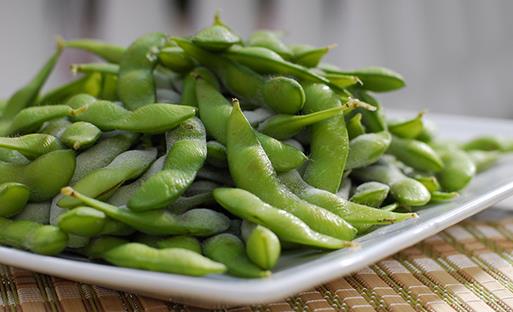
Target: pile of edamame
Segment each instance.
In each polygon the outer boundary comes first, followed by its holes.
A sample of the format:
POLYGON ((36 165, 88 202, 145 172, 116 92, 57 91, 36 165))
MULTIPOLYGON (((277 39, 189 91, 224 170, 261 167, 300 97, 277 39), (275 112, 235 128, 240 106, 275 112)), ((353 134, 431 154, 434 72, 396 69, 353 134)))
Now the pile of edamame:
POLYGON ((476 173, 487 169, 504 153, 513 149, 513 143, 491 137, 481 137, 463 144, 446 143, 435 138, 422 113, 409 120, 394 121, 385 119, 382 107, 372 94, 400 89, 405 85, 402 76, 388 69, 374 67, 345 71, 321 61, 333 46, 288 45, 283 42, 279 32, 257 31, 244 41, 216 15, 213 24, 190 37, 170 37, 161 33, 144 34, 127 47, 86 39, 67 41, 58 38, 56 50, 32 80, 0 104, 0 244, 47 255, 57 255, 65 250, 122 267, 199 276, 224 273, 245 278, 269 277, 283 250, 305 248, 331 250, 355 246, 353 239, 378 227, 416 217, 414 210, 434 202, 451 200, 468 184, 476 173), (63 51, 69 49, 85 50, 105 62, 70 65, 77 79, 46 92, 41 91, 63 51))

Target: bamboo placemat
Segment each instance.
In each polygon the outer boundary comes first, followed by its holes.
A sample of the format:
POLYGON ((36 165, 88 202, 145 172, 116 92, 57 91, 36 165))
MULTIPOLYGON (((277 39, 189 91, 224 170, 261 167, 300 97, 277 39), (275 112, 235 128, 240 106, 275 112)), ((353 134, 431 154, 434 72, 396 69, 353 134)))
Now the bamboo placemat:
MULTIPOLYGON (((500 220, 467 220, 425 240, 388 258, 378 262, 350 276, 342 277, 311 290, 305 291, 277 303, 216 310, 241 312, 250 311, 308 311, 312 312, 343 311, 472 311, 480 312, 493 311, 513 311, 513 217, 500 220)), ((207 311, 202 309, 98 287, 0 265, 0 311, 149 311, 153 312, 168 311, 207 311)))

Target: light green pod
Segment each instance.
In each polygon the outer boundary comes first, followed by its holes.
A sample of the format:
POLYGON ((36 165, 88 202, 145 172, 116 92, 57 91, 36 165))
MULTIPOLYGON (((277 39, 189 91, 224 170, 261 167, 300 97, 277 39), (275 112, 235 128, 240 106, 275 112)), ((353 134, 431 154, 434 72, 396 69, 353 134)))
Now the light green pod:
POLYGON ((455 148, 437 148, 437 152, 440 154, 444 167, 436 176, 443 190, 447 192, 455 192, 462 189, 468 185, 476 173, 476 166, 470 157, 462 150, 455 148))
POLYGON ((21 165, 17 164, 0 162, 0 184, 11 182, 16 182, 26 185, 30 190, 30 201, 39 202, 49 200, 57 194, 61 188, 68 184, 75 168, 75 155, 73 151, 69 150, 58 150, 46 154, 25 165, 21 165))
POLYGON ((262 95, 267 106, 277 113, 288 114, 295 114, 303 108, 305 101, 305 94, 301 85, 295 80, 291 78, 280 76, 279 76, 266 79, 262 89, 262 95))
POLYGON ((39 106, 26 108, 19 112, 13 120, 8 130, 8 134, 21 134, 35 132, 42 126, 44 122, 59 118, 70 116, 75 112, 72 108, 66 105, 53 105, 49 106, 39 106))
POLYGON ((62 144, 54 136, 43 134, 35 133, 17 137, 0 137, 0 147, 16 151, 20 153, 29 159, 34 159, 50 152, 58 150, 63 149, 62 144))
POLYGON ((424 112, 420 112, 416 117, 408 120, 398 122, 388 123, 388 130, 394 135, 401 138, 408 139, 415 139, 423 132, 424 128, 424 124, 423 120, 424 112))
POLYGON ((500 153, 496 151, 488 151, 472 150, 467 152, 467 154, 470 158, 474 164, 476 168, 476 173, 482 172, 490 168, 497 163, 500 157, 500 153))
POLYGON ((305 127, 310 126, 328 119, 335 116, 343 114, 343 111, 348 108, 344 106, 338 106, 303 115, 292 115, 278 114, 271 117, 262 123, 259 124, 258 131, 277 139, 282 140, 288 139, 296 135, 304 129, 305 127))
POLYGON ((87 237, 91 237, 96 235, 101 232, 105 225, 106 217, 104 213, 93 208, 83 206, 79 206, 60 215, 57 220, 57 224, 60 229, 67 233, 87 237))
POLYGON ((175 47, 167 47, 160 50, 158 57, 161 64, 174 72, 181 73, 185 73, 193 69, 195 65, 194 61, 179 47, 173 46, 175 47))
MULTIPOLYGON (((342 177, 345 168, 349 150, 349 140, 346 126, 344 116, 340 115, 317 123, 311 126, 310 157, 304 172, 304 179, 311 185, 317 188, 326 190, 334 193, 338 191, 342 177)), ((304 109, 304 113, 312 113, 335 107, 341 107, 342 105, 337 95, 327 86, 323 84, 310 84, 305 87, 306 100, 304 109)))
POLYGON ((211 71, 204 67, 197 67, 189 73, 188 73, 184 80, 183 84, 183 88, 181 96, 180 104, 189 106, 198 107, 198 103, 196 93, 196 82, 199 77, 211 84, 216 90, 220 90, 220 86, 218 80, 211 71))
POLYGON ((75 150, 79 150, 86 149, 93 145, 97 142, 100 137, 102 133, 100 129, 94 125, 90 123, 86 122, 75 122, 65 129, 61 136, 60 140, 66 145, 71 148, 75 150))
POLYGON ((428 203, 431 199, 431 195, 428 189, 421 183, 404 175, 398 168, 388 163, 378 163, 365 168, 353 170, 352 175, 364 181, 375 181, 386 184, 390 187, 391 194, 399 203, 408 206, 422 206, 428 203))
MULTIPOLYGON (((72 185, 78 192, 82 192, 86 195, 96 198, 105 199, 110 197, 124 182, 135 178, 144 173, 146 170, 156 158, 157 152, 154 148, 150 150, 133 150, 125 152, 116 157, 109 165, 103 168, 95 170, 72 185)), ((58 203, 59 206, 65 208, 72 208, 79 205, 80 201, 69 197, 61 199, 58 203)))
POLYGON ((362 84, 361 88, 371 91, 378 92, 387 92, 399 89, 405 86, 405 82, 403 77, 399 74, 389 69, 381 67, 368 67, 349 71, 344 71, 333 69, 327 68, 323 68, 323 70, 329 73, 337 73, 347 75, 352 75, 357 77, 361 80, 362 84))
POLYGON ((380 159, 389 147, 392 137, 386 130, 378 133, 367 133, 359 136, 350 141, 349 146, 349 151, 345 169, 347 170, 365 167, 374 163, 380 159))
MULTIPOLYGON (((349 119, 346 123, 349 139, 352 140, 357 137, 363 134, 365 134, 365 127, 362 122, 362 115, 361 113, 357 113, 349 119)), ((351 153, 351 141, 350 144, 350 149, 349 153, 351 153)), ((349 163, 349 158, 348 161, 349 163)))
POLYGON ((42 128, 39 131, 39 133, 52 135, 53 136, 57 138, 60 138, 62 134, 66 129, 66 128, 72 124, 68 119, 67 117, 62 117, 64 118, 53 119, 44 123, 42 128))
POLYGON ((102 258, 108 262, 118 266, 160 272, 172 273, 195 276, 202 276, 210 274, 220 274, 226 271, 225 265, 211 260, 195 252, 181 248, 156 249, 139 243, 127 243, 115 247, 106 251, 102 254, 102 258))
POLYGON ((160 48, 164 45, 167 38, 165 34, 159 33, 148 33, 136 39, 124 52, 120 60, 119 65, 118 83, 117 87, 119 97, 125 106, 130 110, 135 110, 145 105, 156 103, 155 88, 155 84, 153 75, 153 71, 158 61, 156 54, 160 48))
POLYGON ((329 51, 336 46, 332 45, 321 47, 314 47, 309 45, 299 44, 294 45, 289 45, 289 49, 290 49, 293 55, 292 56, 291 61, 297 64, 310 68, 317 67, 320 62, 329 51))
POLYGON ((24 156, 19 152, 14 150, 0 147, 0 161, 15 164, 21 165, 25 165, 29 163, 30 161, 24 156))
POLYGON ((203 165, 207 157, 206 134, 205 128, 198 118, 190 118, 182 123, 174 131, 166 133, 167 155, 163 170, 143 182, 141 186, 130 199, 127 206, 134 211, 144 211, 165 208, 171 203, 184 193, 194 180, 198 171, 203 165))
POLYGON ((25 207, 29 199, 30 194, 30 190, 26 185, 18 183, 10 182, 12 183, 6 183, 0 184, 0 217, 11 217, 21 212, 25 207))
POLYGON ((231 188, 217 188, 213 193, 214 197, 218 203, 231 213, 241 218, 266 227, 275 233, 283 241, 324 249, 338 249, 352 246, 352 242, 337 239, 333 237, 322 234, 313 230, 304 222, 292 214, 284 210, 278 209, 264 202, 256 196, 249 192, 241 189, 231 188))
POLYGON ((409 139, 402 139, 397 137, 393 137, 387 153, 391 154, 406 165, 423 172, 438 172, 442 170, 444 166, 442 160, 435 150, 434 150, 427 144, 420 141, 409 139))
POLYGON ((73 48, 83 50, 94 54, 100 57, 109 62, 118 64, 121 60, 122 56, 125 51, 125 47, 115 45, 108 43, 92 39, 80 39, 76 40, 64 41, 64 47, 69 48, 73 48))
POLYGON ((261 268, 267 270, 271 270, 277 263, 281 253, 281 246, 279 238, 270 230, 264 226, 255 224, 244 220, 241 226, 241 230, 242 236, 246 244, 246 253, 250 260, 261 268))
POLYGON ((355 229, 343 219, 327 210, 302 200, 286 188, 279 180, 276 173, 250 125, 243 115, 237 102, 235 102, 233 111, 230 116, 228 123, 228 136, 227 141, 228 161, 230 172, 237 186, 253 193, 266 202, 278 208, 290 212, 306 223, 313 229, 321 233, 341 239, 348 240, 352 239, 356 233, 355 229))
POLYGON ((51 225, 44 225, 34 222, 24 220, 18 221, 12 221, 4 218, 0 218, 0 227, 3 231, 0 231, 0 244, 28 250, 38 254, 49 255, 54 255, 58 254, 66 247, 67 239, 68 239, 67 235, 58 228, 51 225))
POLYGON ((385 131, 387 130, 387 126, 381 104, 377 100, 364 90, 356 87, 353 87, 349 89, 352 95, 358 99, 362 101, 375 107, 376 109, 373 111, 367 109, 359 108, 355 109, 355 113, 362 113, 362 123, 366 128, 367 132, 373 133, 385 131))
POLYGON ((206 256, 213 260, 224 264, 227 268, 227 273, 236 276, 250 278, 260 278, 269 276, 272 272, 261 269, 250 260, 246 254, 245 248, 243 243, 237 236, 226 233, 222 234, 219 234, 206 240, 203 244, 203 251, 206 256))
POLYGON ((283 43, 280 39, 280 33, 275 31, 265 30, 261 30, 255 32, 251 34, 248 40, 247 45, 257 47, 261 47, 266 48, 275 52, 285 59, 291 59, 294 55, 293 51, 283 43))
POLYGON ((111 218, 122 222, 126 224, 140 232, 152 235, 179 235, 210 236, 222 232, 228 228, 230 223, 228 218, 222 214, 206 209, 192 209, 181 215, 176 215, 164 210, 157 210, 142 212, 134 212, 128 209, 114 206, 84 195, 75 191, 68 186, 61 191, 63 195, 70 196, 89 206, 101 211, 111 218))
POLYGON ((361 82, 359 78, 355 76, 337 73, 325 73, 323 76, 327 79, 333 84, 341 88, 346 88, 357 85, 361 85, 361 82))
POLYGON ((389 186, 385 184, 377 182, 367 182, 360 185, 356 188, 354 193, 350 199, 350 201, 360 204, 376 208, 380 207, 386 198, 390 190, 389 186))
POLYGON ((502 151, 507 152, 513 150, 513 141, 500 138, 496 136, 482 135, 484 136, 479 136, 472 139, 462 144, 462 148, 467 151, 475 150, 488 151, 502 151))
POLYGON ((241 39, 231 31, 229 27, 227 27, 221 19, 219 14, 214 15, 214 20, 212 26, 205 28, 201 30, 191 38, 192 42, 200 47, 210 51, 218 52, 223 51, 233 45, 241 42, 241 39))
POLYGON ((226 168, 227 166, 227 162, 226 147, 222 144, 216 141, 208 141, 207 144, 207 160, 206 158, 207 163, 213 166, 220 168, 226 168))

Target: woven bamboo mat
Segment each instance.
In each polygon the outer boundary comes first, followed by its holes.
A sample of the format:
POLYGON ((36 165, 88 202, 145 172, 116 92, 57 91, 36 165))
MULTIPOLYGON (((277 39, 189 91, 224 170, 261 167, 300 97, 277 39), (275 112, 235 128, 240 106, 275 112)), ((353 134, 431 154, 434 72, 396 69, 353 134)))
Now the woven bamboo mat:
MULTIPOLYGON (((233 308, 218 311, 353 311, 472 311, 480 312, 491 311, 513 311, 513 217, 500 220, 467 220, 421 242, 350 276, 342 277, 311 290, 305 291, 280 302, 264 305, 233 308)), ((206 310, 169 302, 160 301, 144 297, 62 279, 15 268, 0 265, 0 311, 173 311, 202 311, 206 310)))

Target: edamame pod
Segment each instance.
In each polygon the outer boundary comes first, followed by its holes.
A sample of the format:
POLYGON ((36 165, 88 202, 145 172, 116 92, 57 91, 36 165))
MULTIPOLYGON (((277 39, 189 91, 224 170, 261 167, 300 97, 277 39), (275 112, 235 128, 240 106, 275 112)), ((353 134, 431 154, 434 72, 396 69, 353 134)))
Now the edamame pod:
POLYGON ((111 102, 99 100, 94 102, 80 107, 74 115, 74 120, 89 122, 104 131, 117 130, 123 130, 141 133, 155 134, 164 132, 173 129, 185 120, 195 115, 196 109, 188 106, 159 103, 151 104, 143 106, 133 111, 129 111, 111 102))
POLYGON ((134 212, 128 209, 114 206, 86 196, 75 191, 71 187, 67 187, 62 190, 62 194, 72 197, 87 205, 103 212, 111 218, 125 223, 138 231, 148 234, 155 235, 180 235, 209 236, 226 230, 229 226, 229 219, 222 214, 206 209, 192 209, 180 215, 175 215, 170 213, 165 210, 158 210, 143 212, 134 212))
POLYGON ((298 112, 303 108, 305 101, 305 94, 301 85, 295 80, 291 78, 279 76, 268 78, 265 82, 262 89, 262 95, 267 106, 277 113, 288 114, 294 114, 298 112))
POLYGON ((179 47, 175 46, 171 47, 167 47, 160 50, 158 57, 161 64, 174 72, 181 73, 185 73, 193 69, 195 65, 193 60, 179 47))
POLYGON ((500 155, 500 153, 495 151, 486 151, 474 150, 472 151, 468 151, 467 154, 470 158, 474 164, 476 168, 476 173, 479 173, 488 169, 494 165, 495 164, 496 164, 499 159, 500 155))
POLYGON ((22 211, 25 207, 28 201, 30 194, 29 188, 25 185, 20 183, 9 182, 7 183, 0 184, 0 217, 10 217, 15 215, 22 211))
POLYGON ((19 112, 13 120, 8 130, 8 134, 20 134, 32 132, 36 132, 43 124, 45 122, 54 119, 70 116, 76 112, 74 109, 66 105, 52 105, 50 106, 39 106, 26 108, 19 112))
POLYGON ((444 166, 442 160, 435 150, 434 150, 427 144, 418 140, 406 139, 402 139, 397 137, 393 137, 387 153, 391 154, 405 164, 415 169, 425 172, 438 172, 442 170, 444 166))
POLYGON ((258 131, 265 134, 280 140, 288 139, 296 135, 307 126, 313 125, 338 115, 340 115, 348 108, 345 106, 338 106, 303 115, 292 115, 278 114, 273 116, 266 120, 258 126, 258 131))
POLYGON ((3 162, 21 165, 25 165, 29 163, 30 161, 24 156, 20 153, 14 150, 0 147, 0 161, 3 162))
POLYGON ((378 163, 365 168, 356 169, 351 173, 357 178, 367 182, 370 181, 377 181, 388 185, 392 195, 399 203, 408 206, 422 206, 428 203, 431 198, 431 194, 423 184, 413 179, 406 176, 396 167, 387 163, 378 163))
POLYGON ((285 59, 289 59, 293 57, 293 53, 290 48, 285 45, 280 39, 280 33, 275 31, 264 30, 260 30, 255 32, 251 34, 248 40, 247 45, 255 47, 261 47, 266 48, 275 52, 285 59))
POLYGON ((476 137, 466 142, 462 146, 462 148, 467 151, 475 150, 490 151, 513 151, 513 141, 509 141, 505 139, 494 136, 490 136, 482 136, 476 137))
MULTIPOLYGON (((73 187, 78 191, 95 198, 105 199, 110 197, 114 191, 118 189, 122 184, 128 180, 134 179, 146 171, 146 170, 156 158, 157 152, 154 148, 150 150, 133 150, 125 152, 116 157, 108 166, 94 171, 75 183, 73 187)), ((79 205, 80 201, 69 197, 61 199, 58 203, 59 206, 65 208, 72 208, 79 205)))
POLYGON ((3 231, 0 231, 0 244, 28 250, 38 254, 49 255, 54 255, 58 254, 66 247, 67 239, 68 239, 67 235, 58 228, 51 225, 44 225, 34 222, 24 220, 18 221, 12 221, 4 218, 0 218, 0 227, 3 231))
POLYGON ((137 38, 124 52, 119 63, 118 86, 117 84, 119 98, 128 109, 133 111, 147 104, 152 104, 156 102, 155 89, 155 84, 153 76, 153 70, 157 64, 158 58, 155 54, 164 44, 167 37, 161 33, 150 33, 137 38))
MULTIPOLYGON (((229 102, 225 99, 223 95, 212 86, 202 79, 198 79, 196 83, 196 89, 199 108, 199 114, 208 134, 213 137, 219 142, 226 145, 227 139, 227 122, 233 109, 229 102)), ((262 146, 269 157, 274 168, 280 172, 294 169, 302 165, 306 159, 305 155, 293 147, 263 134, 256 132, 257 137, 262 146)))
POLYGON ((259 278, 269 276, 272 272, 263 270, 253 263, 251 261, 246 254, 245 248, 243 242, 236 236, 232 234, 224 233, 223 234, 219 234, 206 240, 203 244, 203 251, 206 256, 216 261, 224 264, 227 268, 227 273, 235 276, 251 278, 259 278))
POLYGON ((39 133, 48 134, 53 136, 57 138, 60 138, 62 134, 66 129, 68 127, 72 124, 68 119, 67 117, 61 117, 63 118, 53 119, 44 123, 42 128, 39 131, 39 133))
POLYGON ((102 58, 108 62, 119 64, 125 51, 124 47, 111 44, 92 39, 80 39, 76 40, 64 41, 64 47, 69 48, 73 48, 83 50, 94 54, 102 58))
POLYGON ((241 230, 242 236, 246 244, 246 253, 250 260, 261 268, 267 270, 271 270, 276 264, 280 256, 281 250, 281 246, 280 241, 276 235, 270 230, 264 226, 255 224, 244 220, 241 226, 241 230))
POLYGON ((242 189, 230 188, 217 188, 213 193, 214 197, 218 203, 231 213, 241 218, 266 227, 275 233, 281 239, 285 241, 325 249, 336 249, 353 246, 351 242, 337 239, 317 232, 313 230, 304 222, 292 214, 284 210, 278 209, 264 202, 259 198, 251 193, 242 189))
POLYGON ((241 39, 230 30, 224 23, 221 19, 219 14, 214 15, 214 21, 212 26, 206 28, 201 30, 191 38, 192 42, 198 46, 207 50, 216 52, 223 51, 235 44, 241 42, 241 39))
POLYGON ((203 165, 207 156, 206 135, 205 129, 199 118, 190 118, 179 125, 177 129, 166 134, 167 148, 167 156, 163 170, 154 175, 144 182, 131 198, 128 203, 128 207, 134 211, 144 211, 164 208, 181 196, 194 180, 198 171, 203 165))
POLYGON ((354 203, 332 193, 312 187, 301 178, 300 174, 296 171, 290 171, 279 176, 281 182, 292 192, 302 199, 310 203, 328 210, 343 218, 350 223, 355 225, 362 224, 388 224, 397 222, 416 217, 416 214, 406 213, 395 213, 386 211, 381 209, 377 209, 360 204, 354 203))
POLYGON ((345 71, 335 70, 328 68, 323 68, 323 70, 329 73, 338 73, 348 75, 352 75, 358 77, 362 82, 361 88, 371 91, 378 92, 387 92, 399 89, 405 86, 405 82, 403 77, 398 73, 386 68, 380 67, 368 67, 349 71, 345 71))
POLYGON ((423 119, 424 112, 420 112, 415 118, 408 120, 399 122, 389 123, 388 126, 388 130, 394 135, 401 138, 408 139, 416 139, 422 132, 424 128, 423 119))
POLYGON ((62 144, 54 136, 43 134, 35 133, 17 137, 0 137, 0 147, 16 151, 21 153, 21 154, 29 159, 34 159, 50 152, 58 150, 63 149, 62 144))
POLYGON ((469 156, 463 151, 456 148, 451 148, 436 148, 437 152, 440 154, 444 167, 436 176, 443 190, 449 192, 455 192, 461 190, 469 184, 476 172, 476 166, 469 156))
POLYGON ((390 190, 389 186, 385 184, 377 182, 367 182, 358 186, 355 190, 354 194, 351 196, 350 201, 356 203, 376 208, 380 207, 386 198, 390 190))
MULTIPOLYGON (((310 157, 304 172, 304 180, 314 187, 329 191, 333 193, 338 191, 345 167, 349 149, 349 141, 344 116, 336 116, 317 123, 311 126, 310 157)), ((306 100, 304 108, 304 113, 311 113, 321 111, 325 109, 342 106, 338 96, 327 86, 323 84, 310 84, 305 87, 306 100)))
POLYGON ((387 130, 387 126, 382 108, 380 103, 373 97, 364 90, 354 87, 349 89, 352 95, 362 101, 375 107, 376 109, 373 111, 365 109, 360 108, 355 110, 355 113, 362 113, 362 121, 368 132, 379 132, 387 130))
POLYGON ((322 59, 331 49, 335 47, 335 45, 331 45, 323 47, 319 47, 319 48, 308 45, 300 44, 302 45, 290 45, 289 48, 293 54, 291 60, 293 62, 300 65, 310 68, 317 67, 322 59))
MULTIPOLYGON (((349 119, 347 123, 346 122, 348 133, 349 139, 352 140, 357 137, 363 134, 365 134, 365 127, 362 123, 362 115, 361 113, 357 113, 349 119)), ((351 141, 350 144, 350 149, 349 154, 351 153, 351 141)), ((349 158, 348 161, 349 163, 349 158)), ((347 163, 346 166, 348 165, 347 163)))
POLYGON ((109 235, 124 236, 132 234, 134 230, 123 223, 109 218, 102 212, 93 208, 84 206, 80 206, 65 212, 58 217, 56 223, 63 231, 69 234, 77 235, 83 237, 91 237, 101 235, 109 235))
POLYGON ((348 156, 345 169, 347 170, 364 167, 372 164, 379 160, 389 147, 392 137, 386 130, 378 133, 371 133, 363 134, 350 141, 348 156))
POLYGON ((216 90, 220 90, 219 82, 218 82, 216 77, 209 70, 204 67, 197 67, 189 73, 188 73, 184 80, 183 85, 183 90, 181 96, 180 104, 189 106, 198 107, 198 103, 196 93, 196 82, 199 76, 200 77, 212 85, 216 90))
POLYGON ((75 155, 73 151, 69 150, 58 150, 46 154, 25 165, 20 165, 9 163, 0 162, 0 184, 11 182, 16 182, 26 185, 30 190, 30 201, 39 202, 48 200, 55 196, 63 186, 67 185, 72 175, 75 168, 75 155))
POLYGON ((60 140, 69 147, 77 150, 86 149, 95 144, 100 137, 102 133, 100 129, 94 125, 90 123, 86 122, 75 122, 66 128, 62 134, 60 140))
POLYGON ((313 229, 321 233, 341 239, 351 240, 356 233, 355 229, 340 217, 322 208, 302 200, 287 189, 279 180, 269 160, 250 125, 243 115, 237 102, 234 102, 234 108, 228 120, 227 140, 228 160, 230 172, 237 186, 253 193, 263 200, 276 207, 287 211, 298 217, 306 223, 313 229))

